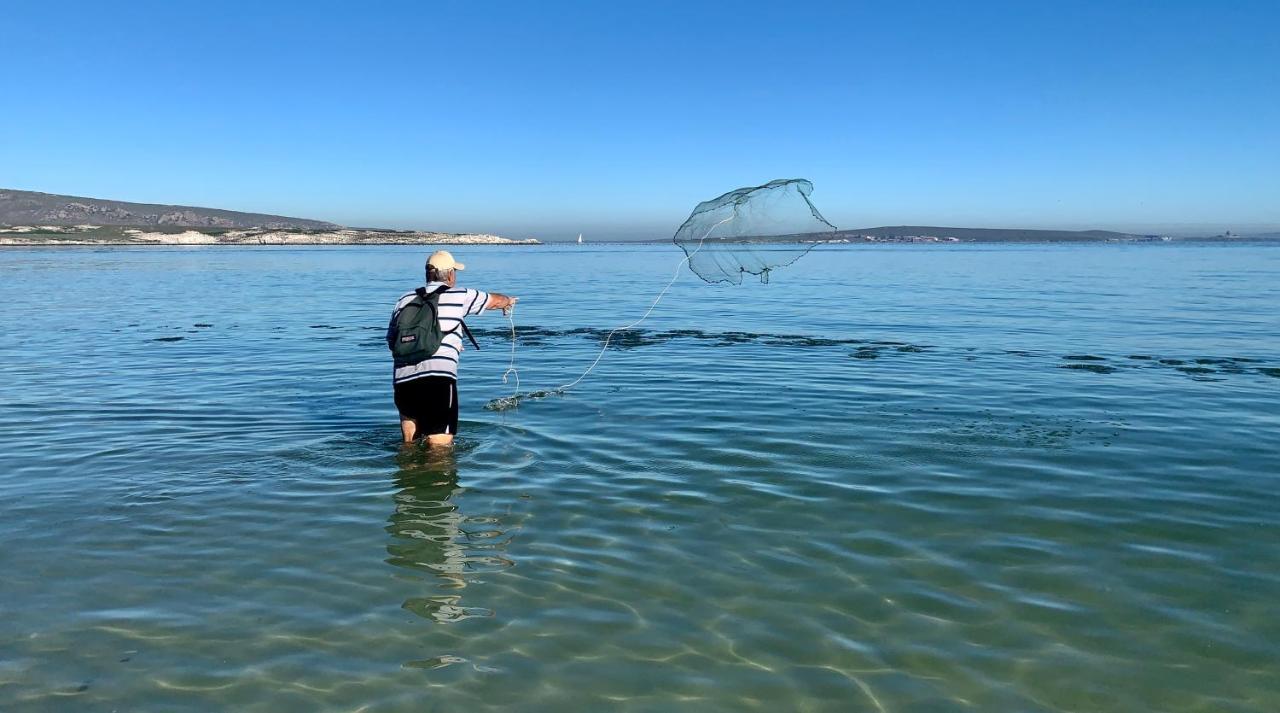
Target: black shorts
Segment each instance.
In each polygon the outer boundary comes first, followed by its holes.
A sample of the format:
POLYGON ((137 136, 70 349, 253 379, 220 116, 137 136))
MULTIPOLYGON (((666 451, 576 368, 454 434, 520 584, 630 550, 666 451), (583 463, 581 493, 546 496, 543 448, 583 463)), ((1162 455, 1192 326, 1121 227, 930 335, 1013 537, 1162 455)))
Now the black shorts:
POLYGON ((394 402, 402 418, 407 418, 416 422, 418 435, 447 434, 456 434, 458 421, 458 408, 457 383, 455 379, 442 376, 427 376, 400 383, 394 384, 394 402))

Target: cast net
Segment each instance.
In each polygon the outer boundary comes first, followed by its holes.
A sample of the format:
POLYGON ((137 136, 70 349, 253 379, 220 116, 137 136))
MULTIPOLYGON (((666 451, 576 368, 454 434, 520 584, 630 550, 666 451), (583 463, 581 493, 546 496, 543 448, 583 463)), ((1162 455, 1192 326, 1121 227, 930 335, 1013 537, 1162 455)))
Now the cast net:
POLYGON ((766 283, 771 270, 793 263, 819 243, 833 238, 837 228, 825 220, 809 199, 814 186, 806 179, 781 179, 759 186, 738 189, 699 204, 672 238, 685 252, 691 270, 705 281, 740 284, 746 274, 757 275, 766 283))
POLYGON ((677 265, 671 279, 640 317, 609 332, 599 353, 583 373, 574 380, 555 388, 522 393, 519 389, 519 377, 515 367, 516 324, 511 322, 513 344, 510 365, 503 377, 504 384, 515 374, 515 392, 510 396, 494 399, 484 406, 487 410, 504 411, 513 408, 523 401, 561 394, 579 384, 600 362, 615 335, 634 328, 647 319, 676 281, 685 263, 704 281, 740 284, 746 274, 756 275, 767 284, 770 271, 793 263, 819 243, 835 238, 836 227, 825 220, 809 199, 814 186, 805 179, 779 179, 760 186, 741 188, 697 205, 672 239, 684 250, 685 256, 677 265))

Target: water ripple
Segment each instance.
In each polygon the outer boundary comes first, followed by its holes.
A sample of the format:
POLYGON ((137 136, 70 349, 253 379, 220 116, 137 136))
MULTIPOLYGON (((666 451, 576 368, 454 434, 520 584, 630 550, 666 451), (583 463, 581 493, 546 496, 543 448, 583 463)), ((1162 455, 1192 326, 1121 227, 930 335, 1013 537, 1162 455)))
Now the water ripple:
MULTIPOLYGON (((1280 705, 1275 601, 1280 595, 1280 515, 1274 499, 1280 452, 1276 404, 1280 251, 1262 248, 1026 248, 837 250, 755 293, 680 282, 646 329, 624 333, 581 387, 504 412, 479 407, 505 394, 505 328, 476 329, 484 349, 465 353, 461 437, 451 458, 399 445, 380 334, 388 304, 421 268, 420 250, 396 249, 6 251, 0 288, 0 515, 0 599, 14 616, 0 617, 0 708, 20 710, 204 709, 341 710, 1008 710, 1270 710, 1280 705), (67 324, 85 350, 69 361, 35 324, 67 324), (84 310, 93 295, 110 295, 109 309, 84 310)), ((523 294, 518 352, 524 384, 563 384, 595 356, 607 325, 646 306, 653 275, 671 256, 651 247, 575 254, 476 249, 477 279, 523 294), (570 306, 554 296, 567 277, 600 294, 600 301, 570 306)))

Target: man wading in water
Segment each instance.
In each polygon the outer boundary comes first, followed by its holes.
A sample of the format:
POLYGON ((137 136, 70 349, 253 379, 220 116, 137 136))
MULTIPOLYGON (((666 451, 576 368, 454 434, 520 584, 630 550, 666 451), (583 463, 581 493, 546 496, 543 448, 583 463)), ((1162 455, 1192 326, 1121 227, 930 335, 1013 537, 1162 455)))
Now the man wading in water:
POLYGON ((432 254, 426 263, 426 286, 402 296, 397 302, 387 331, 387 342, 394 359, 394 402, 399 412, 403 441, 410 444, 417 436, 425 436, 430 447, 452 445, 458 422, 457 372, 463 333, 475 344, 463 320, 466 316, 483 314, 487 309, 509 310, 519 298, 456 286, 457 272, 465 268, 443 249, 432 254))

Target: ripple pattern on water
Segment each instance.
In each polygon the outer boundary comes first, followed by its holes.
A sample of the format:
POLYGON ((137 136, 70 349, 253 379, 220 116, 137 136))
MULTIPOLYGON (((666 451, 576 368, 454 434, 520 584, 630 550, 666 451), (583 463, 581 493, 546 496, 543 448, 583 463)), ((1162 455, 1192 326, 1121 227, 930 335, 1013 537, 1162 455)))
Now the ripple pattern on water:
MULTIPOLYGON (((418 710, 997 711, 1271 710, 1279 707, 1280 508, 1275 507, 1280 441, 1276 404, 1280 251, 1262 248, 1140 250, 1041 247, 838 250, 752 293, 681 282, 647 328, 624 334, 580 388, 498 412, 481 406, 505 395, 506 329, 475 330, 485 349, 464 355, 462 435, 452 457, 399 447, 381 333, 387 306, 420 271, 422 252, 400 248, 8 251, 0 259, 0 534, 0 708, 7 710, 418 710), (52 321, 80 331, 84 354, 68 360, 37 326, 52 321), (813 310, 837 293, 856 309, 813 310)), ((651 279, 671 256, 650 247, 577 252, 568 276, 559 251, 475 250, 476 280, 521 287, 520 355, 525 385, 563 384, 582 370, 619 314, 645 304, 651 279), (601 303, 567 306, 553 296, 568 277, 601 294, 601 303)))

